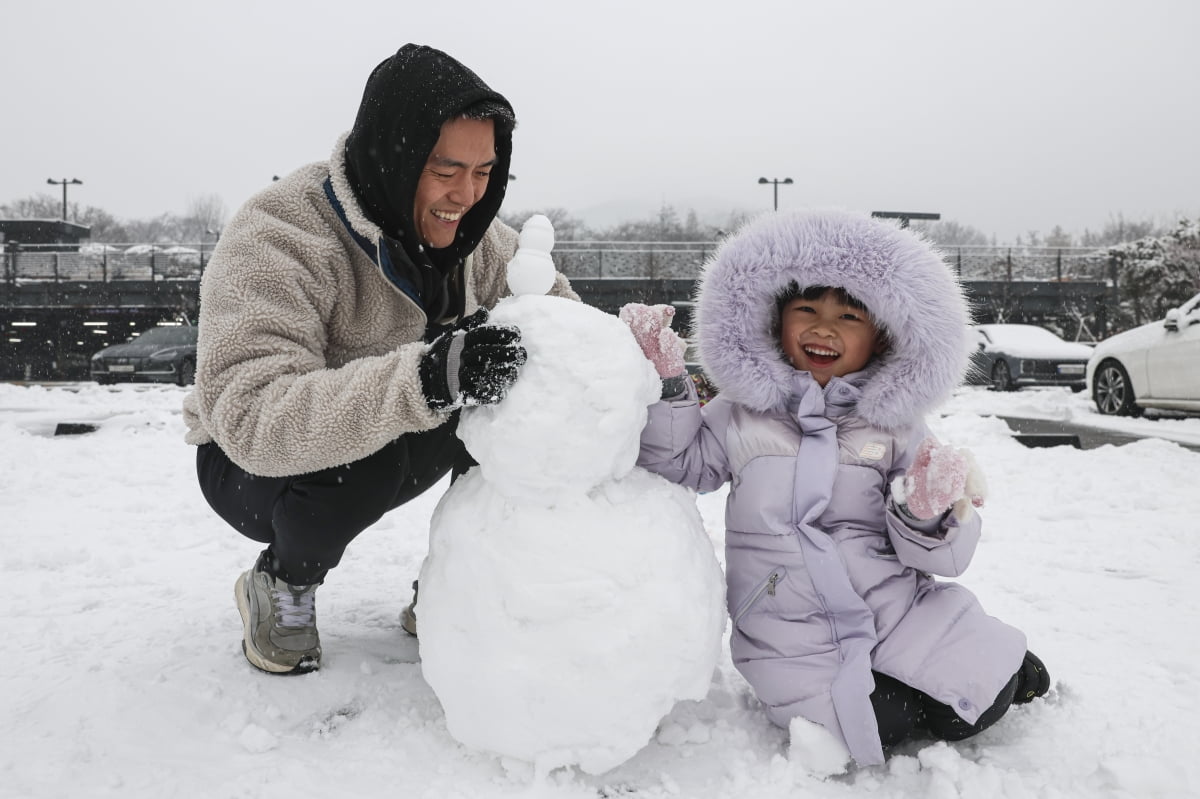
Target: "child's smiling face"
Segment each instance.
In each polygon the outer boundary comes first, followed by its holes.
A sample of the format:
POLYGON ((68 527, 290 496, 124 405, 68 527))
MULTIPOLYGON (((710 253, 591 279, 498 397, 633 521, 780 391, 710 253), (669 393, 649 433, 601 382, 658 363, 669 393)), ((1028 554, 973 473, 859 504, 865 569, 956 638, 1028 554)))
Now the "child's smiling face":
POLYGON ((843 376, 863 369, 874 355, 881 353, 885 347, 885 341, 867 311, 858 306, 848 304, 839 292, 831 289, 814 299, 794 298, 782 305, 780 313, 781 345, 784 353, 795 369, 809 371, 822 388, 835 376, 843 376))

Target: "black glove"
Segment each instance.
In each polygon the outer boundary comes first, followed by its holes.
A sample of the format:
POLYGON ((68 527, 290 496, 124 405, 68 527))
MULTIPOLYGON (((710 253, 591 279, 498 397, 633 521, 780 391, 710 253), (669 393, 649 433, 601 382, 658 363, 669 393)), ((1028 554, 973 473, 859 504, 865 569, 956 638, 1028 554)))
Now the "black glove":
POLYGON ((528 353, 519 345, 520 334, 516 326, 486 325, 487 311, 482 309, 461 321, 457 326, 434 339, 419 364, 419 372, 426 403, 434 410, 495 403, 503 398, 516 379, 519 367, 525 363, 528 353))

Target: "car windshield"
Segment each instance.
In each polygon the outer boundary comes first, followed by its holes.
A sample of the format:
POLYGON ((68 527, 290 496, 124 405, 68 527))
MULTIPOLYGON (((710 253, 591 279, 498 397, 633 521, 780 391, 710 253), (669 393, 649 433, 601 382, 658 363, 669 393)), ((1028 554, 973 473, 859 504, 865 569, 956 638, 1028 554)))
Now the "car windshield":
POLYGON ((148 343, 165 347, 192 344, 196 342, 196 328, 189 326, 165 326, 154 328, 144 332, 132 340, 144 343, 148 343))

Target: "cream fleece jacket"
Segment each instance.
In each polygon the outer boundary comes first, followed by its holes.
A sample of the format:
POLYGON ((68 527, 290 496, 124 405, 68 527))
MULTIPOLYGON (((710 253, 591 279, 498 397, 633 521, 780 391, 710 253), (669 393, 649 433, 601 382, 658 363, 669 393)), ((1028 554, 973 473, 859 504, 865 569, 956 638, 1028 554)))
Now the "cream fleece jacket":
MULTIPOLYGON (((352 462, 372 454, 402 434, 435 428, 447 420, 449 414, 429 409, 422 392, 417 366, 427 347, 422 338, 428 322, 423 311, 390 282, 349 233, 323 191, 327 177, 354 230, 371 242, 379 241, 380 231, 362 212, 344 175, 344 135, 329 162, 305 166, 249 199, 225 229, 201 281, 196 383, 183 405, 188 444, 216 442, 235 463, 252 474, 274 477, 302 474, 352 462)), ((466 313, 494 305, 507 293, 506 270, 519 241, 516 232, 496 219, 466 263, 466 313)), ((564 275, 558 274, 551 294, 579 300, 564 275)))

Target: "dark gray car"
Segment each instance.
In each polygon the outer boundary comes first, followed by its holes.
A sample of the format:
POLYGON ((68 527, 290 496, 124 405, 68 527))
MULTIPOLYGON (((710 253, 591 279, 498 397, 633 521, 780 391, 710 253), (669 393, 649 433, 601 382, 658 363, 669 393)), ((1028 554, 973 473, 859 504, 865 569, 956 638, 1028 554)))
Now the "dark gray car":
POLYGON ((91 378, 102 385, 120 382, 161 382, 188 385, 194 382, 198 328, 194 326, 160 326, 144 332, 130 341, 103 349, 93 355, 90 364, 91 378))
POLYGON ((1085 344, 1065 341, 1049 330, 1034 325, 1016 324, 984 324, 971 327, 971 367, 968 382, 974 384, 989 384, 997 391, 1011 391, 1026 386, 1067 386, 1077 393, 1086 387, 1086 366, 1093 349, 1085 344))

